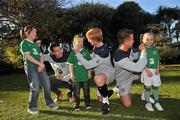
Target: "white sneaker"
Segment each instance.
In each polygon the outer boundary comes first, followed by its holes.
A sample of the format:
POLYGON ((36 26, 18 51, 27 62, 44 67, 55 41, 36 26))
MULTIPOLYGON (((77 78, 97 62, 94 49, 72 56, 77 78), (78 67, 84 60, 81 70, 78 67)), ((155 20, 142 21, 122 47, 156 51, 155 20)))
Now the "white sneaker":
POLYGON ((153 112, 154 110, 151 103, 147 103, 145 106, 146 110, 149 111, 153 112))
MULTIPOLYGON (((141 96, 141 100, 144 101, 145 101, 145 96, 144 91, 141 96)), ((154 104, 155 102, 153 98, 151 96, 150 98, 150 103, 154 104)))
POLYGON ((156 102, 155 107, 158 111, 163 111, 164 110, 160 104, 158 102, 157 104, 156 102))
POLYGON ((37 107, 31 107, 33 108, 28 108, 28 112, 31 114, 38 114, 40 112, 35 108, 37 107))
POLYGON ((120 97, 119 90, 119 88, 117 86, 112 89, 117 96, 120 97))
POLYGON ((58 107, 55 103, 52 103, 48 105, 48 107, 54 110, 55 110, 59 109, 59 105, 58 107))

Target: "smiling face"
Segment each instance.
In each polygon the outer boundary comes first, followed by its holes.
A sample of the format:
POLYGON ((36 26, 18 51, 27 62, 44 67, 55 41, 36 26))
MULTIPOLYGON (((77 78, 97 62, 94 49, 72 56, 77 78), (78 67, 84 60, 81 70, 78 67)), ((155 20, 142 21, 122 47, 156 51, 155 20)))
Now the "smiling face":
POLYGON ((63 56, 63 50, 58 46, 54 47, 53 48, 52 54, 56 56, 56 58, 59 58, 63 56))
POLYGON ((154 38, 153 34, 147 33, 146 32, 143 36, 142 42, 144 43, 146 47, 151 47, 154 43, 154 38))
POLYGON ((30 33, 28 33, 30 34, 26 33, 27 38, 31 40, 34 40, 37 36, 37 31, 34 27, 30 33))
POLYGON ((75 41, 74 42, 74 48, 78 48, 76 47, 81 48, 82 48, 84 43, 84 42, 83 38, 79 38, 75 41))

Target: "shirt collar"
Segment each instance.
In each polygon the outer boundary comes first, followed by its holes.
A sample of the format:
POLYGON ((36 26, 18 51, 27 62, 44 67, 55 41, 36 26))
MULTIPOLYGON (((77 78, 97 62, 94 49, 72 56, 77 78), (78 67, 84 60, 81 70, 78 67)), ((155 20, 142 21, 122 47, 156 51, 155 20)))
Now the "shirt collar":
POLYGON ((32 43, 34 42, 28 39, 24 39, 27 41, 31 43, 32 43))

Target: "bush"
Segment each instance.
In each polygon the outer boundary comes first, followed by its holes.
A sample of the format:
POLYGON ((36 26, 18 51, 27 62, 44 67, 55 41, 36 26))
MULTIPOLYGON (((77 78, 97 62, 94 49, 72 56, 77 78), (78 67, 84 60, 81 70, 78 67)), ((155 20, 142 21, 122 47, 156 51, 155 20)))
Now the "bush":
POLYGON ((6 63, 11 65, 15 68, 22 68, 23 67, 22 56, 20 54, 19 50, 19 46, 17 45, 12 44, 14 43, 7 43, 3 45, 3 55, 4 53, 3 57, 4 55, 3 61, 6 62, 6 63))
POLYGON ((160 70, 165 71, 169 70, 174 71, 175 70, 177 70, 175 71, 180 70, 180 64, 174 64, 172 65, 160 65, 160 70))

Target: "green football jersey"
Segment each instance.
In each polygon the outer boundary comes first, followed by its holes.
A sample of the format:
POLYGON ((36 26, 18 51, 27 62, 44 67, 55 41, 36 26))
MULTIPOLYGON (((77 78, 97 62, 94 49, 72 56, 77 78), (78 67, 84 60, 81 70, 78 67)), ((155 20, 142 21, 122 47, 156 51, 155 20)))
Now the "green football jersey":
POLYGON ((22 53, 24 62, 28 64, 34 64, 32 62, 28 60, 24 57, 24 53, 29 53, 32 57, 38 61, 40 61, 40 59, 41 51, 37 43, 34 42, 26 39, 24 40, 20 43, 20 52, 22 53))
MULTIPOLYGON (((78 60, 73 50, 69 53, 71 54, 69 55, 67 63, 69 64, 73 64, 73 70, 75 78, 74 82, 81 82, 88 81, 89 77, 88 79, 88 71, 78 60)), ((82 48, 80 52, 86 60, 90 60, 91 59, 90 54, 88 50, 84 48, 82 48)))
POLYGON ((147 59, 147 66, 146 64, 147 68, 156 69, 157 69, 159 63, 160 57, 159 53, 156 47, 154 45, 153 47, 147 48, 146 47, 147 59))

